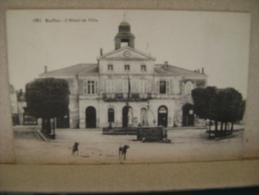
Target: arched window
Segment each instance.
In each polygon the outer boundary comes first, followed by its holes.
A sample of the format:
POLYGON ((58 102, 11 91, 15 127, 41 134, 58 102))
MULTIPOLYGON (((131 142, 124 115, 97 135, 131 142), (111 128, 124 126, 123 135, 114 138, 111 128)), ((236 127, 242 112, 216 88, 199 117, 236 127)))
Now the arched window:
POLYGON ((185 84, 184 94, 186 95, 190 95, 192 90, 193 90, 193 83, 191 81, 187 81, 185 84))
POLYGON ((114 109, 113 108, 109 108, 108 111, 108 122, 114 122, 115 120, 114 121, 115 116, 114 118, 115 113, 114 115, 114 109))

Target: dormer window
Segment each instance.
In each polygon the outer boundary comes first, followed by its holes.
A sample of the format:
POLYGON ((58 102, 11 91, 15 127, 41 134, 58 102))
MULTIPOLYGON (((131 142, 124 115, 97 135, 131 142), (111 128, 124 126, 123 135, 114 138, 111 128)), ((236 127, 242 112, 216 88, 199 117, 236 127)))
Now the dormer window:
POLYGON ((108 66, 108 71, 113 71, 113 66, 114 65, 110 64, 108 66))
POLYGON ((124 68, 125 71, 129 71, 130 69, 130 65, 125 65, 124 68))
POLYGON ((141 71, 145 72, 146 70, 146 65, 141 65, 141 71))

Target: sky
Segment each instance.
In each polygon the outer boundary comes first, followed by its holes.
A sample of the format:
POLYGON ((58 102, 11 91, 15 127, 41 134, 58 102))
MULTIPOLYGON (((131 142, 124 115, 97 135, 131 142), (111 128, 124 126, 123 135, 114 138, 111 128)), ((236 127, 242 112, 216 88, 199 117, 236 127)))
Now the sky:
POLYGON ((131 31, 135 36, 135 48, 146 53, 150 54, 156 58, 156 63, 160 64, 166 61, 171 65, 191 70, 201 69, 203 66, 208 77, 208 85, 220 88, 233 87, 243 94, 244 99, 246 97, 247 91, 248 67, 249 63, 250 17, 249 13, 220 12, 180 11, 130 10, 7 10, 7 38, 8 54, 9 82, 14 86, 16 90, 25 89, 25 85, 39 76, 44 70, 44 66, 47 66, 49 71, 71 66, 81 63, 97 63, 97 58, 100 53, 100 48, 102 48, 104 53, 109 52, 114 50, 114 38, 118 31, 119 24, 124 20, 131 24, 131 31))

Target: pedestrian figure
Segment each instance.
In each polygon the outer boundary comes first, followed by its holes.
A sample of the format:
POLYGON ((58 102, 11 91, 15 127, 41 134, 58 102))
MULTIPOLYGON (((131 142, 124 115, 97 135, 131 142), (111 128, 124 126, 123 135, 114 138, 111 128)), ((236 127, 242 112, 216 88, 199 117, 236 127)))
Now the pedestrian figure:
POLYGON ((79 143, 77 142, 75 142, 72 149, 72 155, 78 154, 76 155, 78 155, 79 148, 78 147, 79 143))

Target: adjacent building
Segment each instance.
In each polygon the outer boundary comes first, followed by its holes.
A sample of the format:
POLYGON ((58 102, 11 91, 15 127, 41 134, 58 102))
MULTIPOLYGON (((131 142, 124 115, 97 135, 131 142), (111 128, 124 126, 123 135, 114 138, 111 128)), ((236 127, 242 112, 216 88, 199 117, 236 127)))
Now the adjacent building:
POLYGON ((57 125, 61 126, 67 122, 67 127, 74 128, 86 128, 107 127, 111 124, 114 127, 137 126, 157 126, 161 125, 166 127, 185 126, 193 126, 198 119, 193 111, 191 93, 192 89, 199 87, 205 87, 207 84, 207 76, 202 69, 201 71, 193 71, 170 65, 168 62, 156 64, 156 58, 135 48, 135 36, 131 33, 130 24, 125 21, 119 24, 118 32, 114 40, 115 48, 112 52, 104 53, 101 51, 96 64, 79 64, 58 70, 46 72, 40 75, 41 79, 50 77, 67 79, 70 90, 70 100, 68 114, 62 119, 58 119, 57 125))

